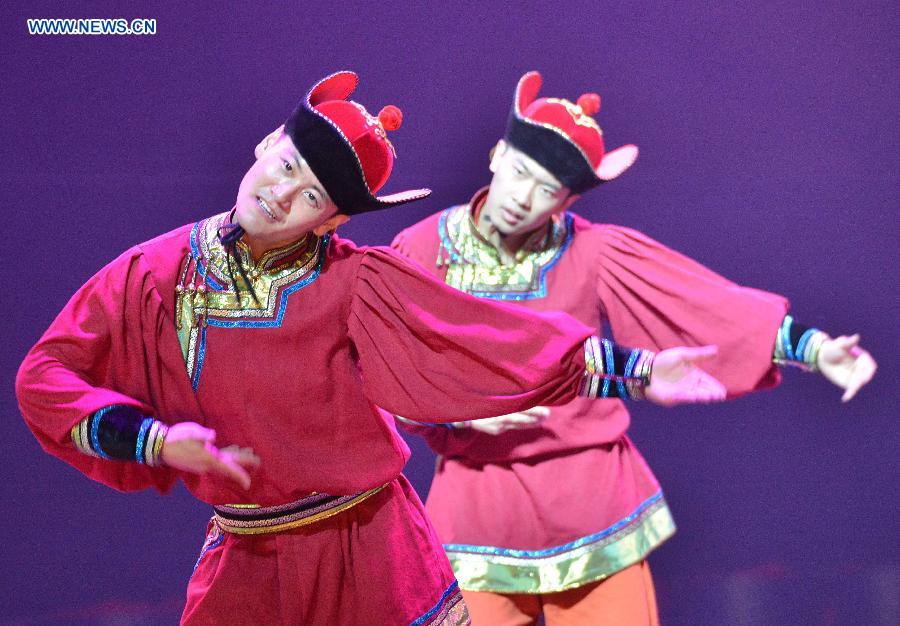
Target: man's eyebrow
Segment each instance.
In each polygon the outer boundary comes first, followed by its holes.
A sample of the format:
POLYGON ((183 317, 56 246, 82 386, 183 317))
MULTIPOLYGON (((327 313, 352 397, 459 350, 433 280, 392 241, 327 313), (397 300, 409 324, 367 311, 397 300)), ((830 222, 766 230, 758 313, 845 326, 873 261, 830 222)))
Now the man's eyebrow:
MULTIPOLYGON (((305 162, 296 151, 292 154, 297 167, 298 173, 302 171, 305 162)), ((331 202, 330 196, 318 185, 312 185, 313 189, 317 191, 323 199, 327 202, 331 202)))
POLYGON ((327 193, 317 185, 314 185, 313 188, 322 196, 323 200, 324 200, 330 204, 331 200, 327 193))
POLYGON ((517 158, 516 163, 527 173, 537 178, 539 184, 543 185, 552 189, 554 193, 558 191, 562 188, 562 185, 550 182, 534 174, 523 160, 517 158))

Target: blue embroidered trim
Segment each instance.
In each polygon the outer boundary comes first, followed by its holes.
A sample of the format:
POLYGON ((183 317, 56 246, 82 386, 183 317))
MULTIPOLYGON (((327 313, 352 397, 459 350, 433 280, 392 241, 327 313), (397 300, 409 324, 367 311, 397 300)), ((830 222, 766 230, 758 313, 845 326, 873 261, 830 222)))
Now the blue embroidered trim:
MULTIPOLYGON (((636 348, 632 350, 625 367, 624 378, 632 378, 633 374, 633 369, 641 350, 636 348)), ((619 384, 620 396, 621 399, 630 398, 630 395, 626 395, 624 384, 620 382, 619 384)))
MULTIPOLYGON (((323 267, 331 235, 326 234, 322 241, 317 264, 314 270, 301 280, 282 291, 276 308, 277 313, 274 320, 223 320, 212 318, 207 318, 207 325, 222 328, 277 328, 281 327, 286 310, 288 296, 313 282, 320 274, 323 267)), ((192 380, 192 389, 196 392, 199 385, 199 381, 206 351, 207 329, 203 326, 198 343, 197 361, 192 380)), ((204 271, 198 256, 196 260, 200 272, 204 271)), ((194 243, 192 236, 192 251, 194 243)))
POLYGON ((222 543, 225 537, 225 533, 221 533, 219 537, 210 544, 204 546, 196 562, 192 571, 192 575, 196 570, 202 560, 207 553, 208 552, 218 546, 222 543))
POLYGON ((540 286, 536 291, 515 294, 511 294, 487 292, 471 292, 473 296, 506 301, 518 301, 543 298, 547 296, 547 289, 546 285, 547 275, 559 260, 571 242, 574 234, 572 225, 574 220, 570 214, 565 215, 567 231, 566 238, 550 262, 539 270, 540 274, 539 282, 540 286))
POLYGON ((276 308, 277 312, 274 320, 223 320, 212 318, 208 319, 208 325, 223 328, 276 328, 281 327, 286 309, 288 296, 313 282, 320 274, 323 267, 331 235, 324 235, 321 246, 320 255, 315 269, 308 275, 298 282, 286 288, 282 291, 276 308))
POLYGON ((631 523, 637 518, 648 508, 664 498, 661 490, 641 503, 631 514, 599 532, 560 546, 541 550, 522 550, 501 548, 497 547, 461 544, 444 544, 445 551, 515 557, 520 558, 543 558, 566 552, 603 539, 610 535, 615 533, 631 523))
POLYGON ((200 332, 200 336, 198 341, 196 362, 194 370, 194 374, 191 382, 193 391, 196 392, 199 385, 199 380, 204 360, 206 349, 206 343, 207 327, 201 327, 200 332))
POLYGON ((804 354, 810 339, 819 331, 815 328, 810 328, 805 331, 798 341, 795 353, 797 360, 806 362, 806 355, 804 354))
POLYGON ((194 224, 192 228, 189 240, 190 241, 191 253, 197 265, 198 272, 203 276, 205 282, 209 284, 213 288, 218 291, 222 291, 226 288, 217 282, 214 278, 208 276, 208 274, 202 262, 197 239, 200 224, 207 220, 202 220, 194 224))
POLYGON ((793 320, 790 315, 786 315, 781 326, 782 344, 786 359, 792 361, 796 360, 791 344, 790 337, 790 331, 793 320))
MULTIPOLYGON (((546 281, 547 275, 559 260, 571 242, 573 235, 573 216, 567 213, 565 217, 567 232, 566 237, 554 257, 540 270, 539 288, 535 291, 515 293, 509 293, 482 291, 472 291, 468 293, 477 297, 505 301, 518 301, 543 298, 547 295, 546 281)), ((449 252, 451 262, 458 263, 462 260, 461 256, 456 252, 447 234, 446 222, 448 214, 457 207, 451 207, 441 213, 438 228, 443 247, 449 252)))
MULTIPOLYGON (((603 345, 605 358, 605 375, 615 375, 615 366, 611 343, 607 339, 603 338, 601 341, 603 345)), ((604 378, 602 393, 602 397, 604 398, 608 397, 610 382, 610 378, 604 378)), ((624 398, 624 392, 619 396, 624 398)))
POLYGON ((441 240, 443 248, 449 253, 451 262, 457 263, 462 260, 459 254, 455 250, 447 234, 446 221, 450 212, 458 208, 459 205, 451 207, 442 212, 439 218, 438 230, 441 240))
POLYGON ((454 581, 443 593, 439 601, 434 607, 411 623, 410 626, 420 626, 424 624, 440 610, 450 595, 458 590, 458 582, 454 581))
POLYGON ((144 445, 147 433, 154 421, 152 417, 147 417, 141 423, 135 448, 135 458, 137 462, 142 464, 145 462, 144 455, 144 445))
POLYGON ((91 425, 91 444, 93 449, 100 457, 108 459, 110 458, 101 448, 99 441, 99 425, 101 420, 109 411, 118 405, 114 405, 112 406, 104 407, 93 414, 91 425))

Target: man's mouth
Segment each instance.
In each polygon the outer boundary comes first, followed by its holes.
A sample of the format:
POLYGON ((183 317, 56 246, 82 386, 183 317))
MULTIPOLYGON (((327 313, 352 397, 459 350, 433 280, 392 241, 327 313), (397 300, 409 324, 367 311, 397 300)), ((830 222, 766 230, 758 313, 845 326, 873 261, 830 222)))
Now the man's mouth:
POLYGON ((268 216, 271 221, 277 221, 275 214, 266 201, 261 198, 257 197, 257 203, 263 212, 268 216))
POLYGON ((525 216, 506 207, 502 207, 501 210, 502 215, 505 220, 510 223, 517 223, 521 221, 525 216))

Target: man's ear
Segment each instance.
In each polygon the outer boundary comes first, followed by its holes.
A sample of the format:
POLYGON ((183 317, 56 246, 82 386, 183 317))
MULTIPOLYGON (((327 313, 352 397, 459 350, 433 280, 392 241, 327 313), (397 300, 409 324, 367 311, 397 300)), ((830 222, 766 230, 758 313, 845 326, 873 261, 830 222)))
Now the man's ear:
POLYGON ((501 138, 491 150, 489 154, 490 158, 490 163, 489 168, 492 173, 496 173, 499 167, 500 161, 504 153, 506 152, 508 144, 501 138))
POLYGON ((338 213, 333 216, 312 230, 315 235, 321 237, 327 233, 335 230, 339 226, 350 220, 350 216, 338 213))
POLYGON ((283 124, 269 134, 255 147, 254 152, 255 157, 259 159, 264 152, 278 141, 283 134, 284 128, 283 124))

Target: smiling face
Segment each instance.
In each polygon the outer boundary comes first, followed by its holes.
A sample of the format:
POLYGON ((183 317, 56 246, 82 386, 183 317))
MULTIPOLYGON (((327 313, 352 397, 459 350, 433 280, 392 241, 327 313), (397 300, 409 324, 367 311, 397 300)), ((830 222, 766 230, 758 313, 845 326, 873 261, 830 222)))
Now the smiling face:
POLYGON ((256 257, 269 250, 291 244, 310 232, 320 235, 346 221, 347 217, 338 213, 337 208, 318 179, 309 167, 289 137, 279 128, 263 140, 255 149, 256 161, 244 176, 240 185, 236 202, 235 218, 245 231, 244 239, 256 257))
POLYGON ((577 197, 554 176, 530 157, 505 142, 499 141, 492 158, 490 168, 494 174, 479 218, 490 222, 502 237, 523 237, 545 226, 554 215, 566 210, 577 197))

